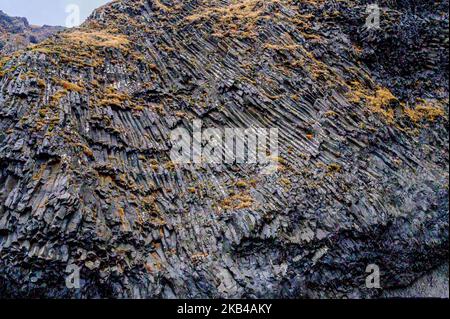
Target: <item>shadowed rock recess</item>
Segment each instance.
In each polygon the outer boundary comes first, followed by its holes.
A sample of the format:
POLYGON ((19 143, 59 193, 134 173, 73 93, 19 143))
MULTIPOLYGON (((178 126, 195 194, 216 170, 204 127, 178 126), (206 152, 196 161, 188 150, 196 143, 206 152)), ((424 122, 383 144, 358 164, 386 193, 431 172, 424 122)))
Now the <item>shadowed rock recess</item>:
POLYGON ((119 0, 97 9, 81 27, 66 31, 0 60, 0 297, 150 298, 213 297, 276 298, 377 297, 383 290, 366 288, 367 265, 379 265, 382 289, 401 289, 448 260, 448 1, 381 1, 380 29, 365 29, 367 1, 209 0, 119 0), (261 166, 241 164, 199 165, 175 165, 170 159, 170 132, 177 127, 192 130, 192 120, 202 119, 204 127, 256 127, 279 128, 278 171, 270 175, 261 174, 261 166), (81 289, 70 289, 65 286, 70 264, 80 267, 81 289))

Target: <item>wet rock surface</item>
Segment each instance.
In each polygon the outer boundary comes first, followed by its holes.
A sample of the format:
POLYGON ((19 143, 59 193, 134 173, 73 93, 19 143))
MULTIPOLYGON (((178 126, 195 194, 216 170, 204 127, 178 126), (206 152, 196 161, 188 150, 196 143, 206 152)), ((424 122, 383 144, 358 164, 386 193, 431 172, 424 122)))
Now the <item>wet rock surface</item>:
POLYGON ((386 290, 407 286, 448 259, 448 59, 448 29, 448 2, 381 1, 380 30, 368 30, 364 27, 367 1, 342 2, 269 0, 215 1, 121 0, 97 9, 82 27, 63 32, 0 62, 0 297, 144 298, 217 297, 271 298, 378 297, 383 291, 366 288, 367 266, 374 263, 381 271, 380 285, 386 290), (272 174, 262 174, 263 167, 238 163, 214 165, 175 165, 170 159, 170 132, 178 127, 192 131, 192 121, 202 119, 204 127, 279 127, 278 170, 272 174), (81 289, 71 289, 66 286, 67 268, 74 265, 80 268, 81 289))

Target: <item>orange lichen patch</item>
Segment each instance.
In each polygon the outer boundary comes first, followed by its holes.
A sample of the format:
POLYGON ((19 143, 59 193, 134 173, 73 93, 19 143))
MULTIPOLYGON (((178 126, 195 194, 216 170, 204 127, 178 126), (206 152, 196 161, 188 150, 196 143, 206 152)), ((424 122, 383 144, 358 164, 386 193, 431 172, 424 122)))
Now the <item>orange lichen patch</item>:
POLYGON ((292 182, 287 178, 281 178, 280 180, 281 184, 282 184, 287 187, 291 186, 292 184, 292 182))
POLYGON ((63 36, 70 41, 74 43, 81 44, 87 46, 101 47, 120 48, 125 48, 130 42, 125 35, 113 34, 106 31, 90 30, 85 30, 79 29, 68 33, 64 33, 63 36))
MULTIPOLYGON (((400 101, 393 95, 389 89, 378 86, 373 94, 358 81, 353 81, 348 87, 350 92, 346 95, 350 103, 359 103, 364 100, 367 104, 368 109, 372 112, 381 115, 388 123, 392 123, 395 118, 394 110, 391 105, 400 101)), ((403 107, 403 112, 405 116, 415 123, 425 120, 432 122, 437 120, 440 117, 444 117, 445 113, 443 108, 438 101, 426 101, 422 99, 419 99, 417 105, 413 108, 407 107, 403 107)))
POLYGON ((220 22, 226 22, 237 19, 243 20, 248 19, 254 19, 260 17, 263 12, 260 5, 263 5, 263 1, 259 0, 244 0, 240 1, 232 1, 232 3, 226 6, 218 6, 206 8, 202 13, 197 13, 186 17, 186 21, 193 22, 209 18, 216 15, 220 17, 220 22))
POLYGON ((37 74, 31 71, 29 71, 25 73, 22 73, 19 77, 20 80, 25 80, 29 78, 37 78, 37 74))
POLYGON ((384 88, 377 88, 375 95, 371 96, 366 96, 369 108, 372 112, 380 114, 386 118, 390 122, 392 122, 394 118, 394 110, 389 108, 392 102, 398 101, 397 99, 388 89, 384 88))
POLYGON ((6 56, 2 56, 0 59, 0 70, 2 70, 5 66, 11 59, 11 57, 6 56))
POLYGON ((346 95, 347 98, 350 103, 360 103, 362 98, 366 97, 366 90, 359 81, 353 81, 349 83, 351 84, 347 86, 349 90, 349 91, 346 95))
POLYGON ((177 111, 176 113, 175 111, 175 116, 179 117, 180 118, 184 118, 186 117, 186 113, 181 111, 177 111))
POLYGON ((393 101, 396 101, 397 99, 389 90, 385 88, 379 87, 376 91, 374 96, 368 96, 367 98, 369 102, 370 105, 375 108, 381 108, 393 101))
POLYGON ((349 91, 346 95, 349 102, 354 103, 359 103, 363 100, 367 103, 367 107, 371 112, 376 113, 382 116, 388 123, 392 123, 394 120, 394 111, 391 107, 392 103, 398 102, 398 99, 391 93, 389 89, 382 87, 377 87, 375 92, 371 93, 369 89, 365 88, 361 83, 357 81, 353 81, 350 86, 348 84, 349 91))
POLYGON ((296 63, 298 65, 306 68, 311 74, 314 80, 318 80, 321 76, 324 79, 333 79, 335 82, 337 78, 332 76, 333 72, 329 66, 323 62, 317 59, 313 53, 309 51, 302 47, 300 47, 305 57, 296 63))
POLYGON ((287 44, 282 45, 278 44, 266 44, 265 43, 264 48, 269 49, 280 51, 283 50, 290 51, 294 51, 300 48, 301 47, 300 45, 292 44, 289 45, 287 44))
POLYGON ((59 79, 54 79, 54 81, 68 91, 79 92, 83 91, 83 87, 79 85, 65 80, 59 79))
POLYGON ((121 222, 122 228, 124 231, 128 231, 130 229, 130 225, 126 217, 124 209, 120 207, 121 208, 118 208, 117 212, 116 212, 119 217, 121 222))
POLYGON ((169 161, 165 163, 164 166, 167 170, 171 171, 176 169, 176 164, 174 162, 170 161, 169 161))
POLYGON ((304 38, 312 42, 322 42, 323 40, 322 36, 315 34, 303 33, 301 34, 305 37, 304 38))
POLYGON ((271 14, 275 14, 273 6, 275 4, 285 3, 288 6, 288 2, 284 0, 232 0, 228 3, 224 4, 216 1, 206 1, 204 0, 202 5, 205 9, 200 13, 190 15, 185 18, 187 22, 194 23, 204 21, 209 21, 213 20, 215 24, 214 28, 216 36, 234 35, 248 37, 254 35, 257 24, 260 20, 271 14))
POLYGON ((40 88, 44 89, 46 87, 46 83, 45 80, 41 79, 38 78, 37 80, 37 84, 40 88))
POLYGON ((86 145, 79 143, 74 146, 81 147, 82 150, 85 155, 90 158, 94 158, 94 154, 92 150, 86 145))
POLYGON ((147 214, 153 214, 158 212, 158 208, 156 202, 156 197, 153 195, 148 195, 150 196, 140 197, 141 201, 141 206, 143 207, 144 211, 149 212, 151 212, 147 214))
POLYGON ((136 111, 144 111, 145 109, 145 107, 141 105, 136 105, 133 109, 136 111))
POLYGON ((100 186, 105 187, 112 184, 113 181, 111 176, 102 175, 100 174, 98 179, 99 183, 100 186))
POLYGON ((159 0, 153 0, 153 3, 157 8, 166 12, 171 12, 175 10, 180 8, 180 5, 174 6, 175 7, 170 7, 166 5, 159 0))
POLYGON ((242 194, 236 194, 229 197, 225 199, 221 202, 221 207, 225 209, 236 210, 240 210, 252 207, 254 202, 254 200, 248 193, 244 193, 242 194))
POLYGON ((61 99, 62 98, 66 96, 68 92, 64 89, 61 89, 56 92, 56 93, 51 96, 51 104, 54 105, 59 103, 61 99))
POLYGON ((117 212, 117 213, 121 220, 125 219, 125 213, 123 208, 119 208, 117 212))
POLYGON ((165 226, 167 223, 166 221, 161 218, 156 217, 154 218, 149 219, 149 222, 153 225, 159 227, 165 226))
POLYGON ((337 116, 337 113, 334 111, 331 110, 324 113, 325 118, 326 117, 331 117, 333 118, 337 116))
POLYGON ((336 163, 333 163, 327 166, 327 170, 329 174, 340 173, 342 170, 342 166, 336 163))
POLYGON ((126 54, 128 58, 134 58, 136 54, 129 54, 132 53, 130 44, 131 42, 126 35, 120 33, 120 31, 112 28, 94 29, 90 29, 86 27, 74 29, 62 33, 55 37, 50 38, 30 48, 31 52, 36 52, 50 56, 49 60, 56 65, 63 63, 69 64, 78 67, 99 67, 104 66, 105 58, 108 53, 105 49, 119 49, 122 54, 126 54))
POLYGON ((130 100, 130 96, 129 95, 125 93, 119 92, 113 88, 108 88, 105 95, 104 96, 100 101, 99 105, 102 106, 111 106, 115 107, 122 108, 123 105, 125 101, 129 101, 130 100))
POLYGON ((414 109, 412 108, 404 108, 404 112, 411 121, 416 123, 420 122, 425 119, 431 122, 435 121, 439 118, 445 116, 445 112, 438 102, 434 101, 426 101, 421 99, 414 109))
POLYGON ((83 146, 83 151, 85 155, 91 158, 95 157, 94 156, 93 151, 91 149, 86 146, 84 148, 83 146))
POLYGON ((248 187, 248 183, 245 181, 242 180, 235 183, 235 185, 239 188, 246 188, 248 187))

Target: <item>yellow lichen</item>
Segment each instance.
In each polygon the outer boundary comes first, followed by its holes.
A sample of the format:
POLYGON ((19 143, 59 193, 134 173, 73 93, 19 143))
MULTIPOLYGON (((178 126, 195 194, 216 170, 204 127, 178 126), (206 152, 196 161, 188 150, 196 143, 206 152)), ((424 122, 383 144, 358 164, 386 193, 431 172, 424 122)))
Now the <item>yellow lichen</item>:
POLYGON ((333 163, 329 165, 328 164, 327 169, 328 173, 333 174, 333 173, 337 173, 341 172, 342 168, 342 166, 336 163, 333 163))
POLYGON ((380 114, 385 117, 388 121, 392 122, 394 118, 394 110, 389 108, 392 102, 398 101, 397 99, 388 89, 379 87, 376 91, 374 95, 370 96, 366 96, 369 108, 372 112, 380 114))
POLYGON ((77 84, 64 80, 60 79, 58 79, 54 80, 66 90, 68 91, 79 92, 83 91, 83 87, 77 84))
POLYGON ((248 193, 243 193, 245 194, 236 194, 229 197, 225 199, 221 202, 221 207, 225 209, 238 210, 249 208, 253 206, 254 200, 248 193))
POLYGON ((186 17, 186 21, 190 23, 195 23, 203 21, 213 21, 214 25, 215 35, 219 37, 228 36, 232 36, 249 37, 254 35, 257 23, 271 13, 275 9, 272 7, 269 11, 269 6, 280 3, 288 4, 288 2, 284 0, 231 0, 229 3, 223 4, 213 1, 207 1, 203 0, 203 10, 199 13, 192 14, 186 17))
POLYGON ((244 181, 237 181, 235 185, 239 188, 246 188, 248 187, 248 183, 244 181))
POLYGON ((368 109, 373 113, 381 115, 388 123, 392 123, 394 120, 394 111, 391 107, 391 103, 398 101, 396 97, 393 95, 389 89, 382 87, 377 87, 374 92, 365 87, 358 81, 354 81, 348 86, 349 90, 346 96, 349 102, 354 103, 359 103, 364 100, 366 103, 368 109))
POLYGON ((414 108, 410 108, 406 107, 404 111, 406 115, 411 121, 416 123, 421 121, 425 119, 431 122, 435 121, 440 117, 444 117, 445 113, 443 109, 439 105, 436 101, 426 101, 422 99, 414 108))
POLYGON ((64 37, 72 42, 88 46, 101 47, 122 48, 126 47, 129 43, 128 38, 124 35, 108 33, 107 31, 91 30, 80 30, 64 33, 64 37))

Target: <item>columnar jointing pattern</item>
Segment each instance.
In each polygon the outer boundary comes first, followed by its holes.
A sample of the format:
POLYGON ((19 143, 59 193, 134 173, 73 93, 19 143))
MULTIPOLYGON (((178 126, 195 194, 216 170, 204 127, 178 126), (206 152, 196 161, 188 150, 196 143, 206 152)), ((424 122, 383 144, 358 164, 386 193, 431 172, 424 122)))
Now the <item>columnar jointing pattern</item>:
POLYGON ((448 63, 448 2, 425 1, 415 5, 397 1, 395 8, 383 9, 381 30, 364 30, 366 1, 348 1, 330 4, 323 1, 254 0, 220 1, 117 0, 95 11, 82 27, 64 31, 37 45, 1 59, 0 77, 0 296, 99 297, 311 297, 374 296, 378 291, 365 289, 366 265, 376 264, 381 268, 383 288, 403 286, 448 259, 448 63), (258 165, 233 164, 177 166, 170 159, 170 132, 177 127, 192 130, 192 121, 201 119, 205 127, 255 127, 280 128, 278 172, 265 176, 258 165), (66 265, 81 266, 82 289, 73 291, 65 287, 66 265), (415 48, 415 41, 430 45, 415 48), (421 29, 406 29, 420 23, 421 29))

